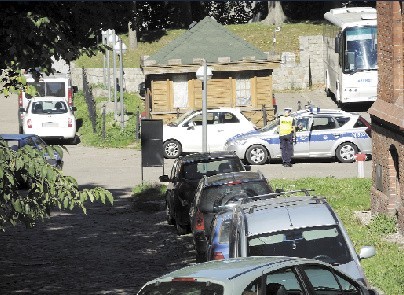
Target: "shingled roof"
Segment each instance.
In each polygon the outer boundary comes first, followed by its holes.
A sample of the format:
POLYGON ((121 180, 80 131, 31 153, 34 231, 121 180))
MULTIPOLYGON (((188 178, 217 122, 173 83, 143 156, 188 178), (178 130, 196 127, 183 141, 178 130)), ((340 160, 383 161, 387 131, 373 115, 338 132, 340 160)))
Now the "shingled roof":
POLYGON ((206 17, 182 35, 170 43, 153 55, 144 60, 144 65, 149 66, 154 65, 158 65, 162 66, 170 64, 176 64, 189 65, 197 63, 203 58, 209 63, 225 62, 229 63, 247 60, 251 61, 256 60, 260 60, 264 61, 268 60, 267 55, 263 52, 234 34, 210 17, 206 17))

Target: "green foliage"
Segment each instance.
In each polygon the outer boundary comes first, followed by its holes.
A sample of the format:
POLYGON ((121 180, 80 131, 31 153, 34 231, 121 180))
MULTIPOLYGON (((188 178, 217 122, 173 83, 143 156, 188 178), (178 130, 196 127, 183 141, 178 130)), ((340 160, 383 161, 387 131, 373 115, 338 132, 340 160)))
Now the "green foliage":
POLYGON ((384 235, 389 234, 395 233, 397 230, 396 225, 398 220, 394 217, 385 215, 386 214, 379 214, 374 217, 369 225, 369 229, 376 234, 384 235))
MULTIPOLYGON (((129 118, 122 130, 120 123, 115 121, 113 112, 106 114, 106 135, 104 140, 102 136, 102 114, 101 109, 97 109, 97 122, 96 133, 93 133, 91 122, 89 117, 88 110, 83 92, 75 93, 74 102, 77 109, 76 114, 76 120, 80 122, 81 126, 78 131, 82 143, 86 145, 104 147, 126 147, 134 144, 135 148, 139 147, 140 142, 135 140, 135 133, 137 120, 136 115, 137 112, 142 112, 144 107, 143 103, 138 95, 131 93, 124 93, 124 99, 125 111, 129 118)), ((102 97, 96 99, 96 104, 107 101, 109 99, 102 97)), ((119 104, 119 93, 117 96, 119 104)))
POLYGON ((361 261, 366 276, 372 285, 381 289, 387 294, 404 294, 404 285, 403 281, 404 273, 404 249, 396 244, 390 243, 384 240, 386 234, 394 232, 393 227, 393 219, 386 216, 377 216, 369 226, 362 225, 355 217, 354 211, 363 211, 370 210, 370 197, 371 179, 361 179, 357 178, 347 179, 338 179, 329 177, 327 178, 304 178, 296 180, 291 180, 279 179, 271 180, 271 184, 276 188, 292 189, 313 188, 316 190, 311 194, 313 195, 325 197, 341 219, 358 253, 361 246, 370 245, 375 245, 377 253, 376 256, 361 261))
MULTIPOLYGON (((0 230, 5 230, 8 225, 15 225, 22 222, 26 227, 33 227, 38 220, 42 220, 46 217, 50 215, 51 210, 55 208, 71 210, 76 207, 81 208, 86 214, 85 202, 90 201, 101 201, 104 205, 106 202, 113 203, 113 197, 110 192, 102 188, 88 189, 80 191, 77 183, 75 179, 69 176, 64 176, 62 172, 54 167, 49 165, 44 159, 43 155, 46 153, 50 155, 54 155, 54 149, 48 147, 41 151, 35 149, 30 146, 26 146, 16 151, 10 149, 4 141, 0 139, 0 230), (18 190, 21 183, 28 183, 28 191, 22 191, 18 190)), ((55 151, 62 152, 62 149, 55 147, 55 151)))

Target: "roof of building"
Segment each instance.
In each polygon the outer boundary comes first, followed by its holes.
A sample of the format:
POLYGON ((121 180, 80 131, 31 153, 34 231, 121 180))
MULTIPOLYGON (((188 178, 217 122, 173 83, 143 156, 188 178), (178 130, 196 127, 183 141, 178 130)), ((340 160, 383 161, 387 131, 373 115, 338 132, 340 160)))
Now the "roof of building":
POLYGON ((200 61, 203 57, 209 63, 217 63, 219 58, 223 58, 227 62, 235 62, 245 60, 267 60, 267 55, 263 52, 234 34, 223 26, 210 17, 206 17, 182 35, 170 43, 153 55, 147 58, 148 61, 160 65, 170 64, 176 61, 181 64, 196 64, 195 59, 200 61))

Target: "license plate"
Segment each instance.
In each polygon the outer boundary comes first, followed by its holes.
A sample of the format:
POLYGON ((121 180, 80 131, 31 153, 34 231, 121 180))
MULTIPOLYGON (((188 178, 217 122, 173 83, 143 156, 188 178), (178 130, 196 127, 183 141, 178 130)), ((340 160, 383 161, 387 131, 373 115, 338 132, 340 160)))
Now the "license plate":
POLYGON ((44 123, 43 122, 42 127, 58 127, 58 124, 53 122, 46 122, 48 123, 44 123))

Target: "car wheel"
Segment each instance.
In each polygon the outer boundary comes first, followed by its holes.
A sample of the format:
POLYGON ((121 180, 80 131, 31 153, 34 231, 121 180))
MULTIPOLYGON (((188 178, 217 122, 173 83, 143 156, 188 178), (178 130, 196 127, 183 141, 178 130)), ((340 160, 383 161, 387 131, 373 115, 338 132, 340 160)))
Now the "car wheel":
POLYGON ((200 263, 208 261, 207 260, 206 253, 204 253, 196 252, 196 263, 200 263))
POLYGON ((266 148, 261 145, 254 145, 250 147, 249 147, 246 152, 246 159, 249 164, 254 165, 261 165, 266 163, 268 158, 268 153, 266 149, 266 148))
POLYGON ((336 149, 336 156, 340 162, 345 163, 350 163, 355 161, 355 157, 354 157, 358 151, 357 147, 354 144, 347 142, 343 143, 336 149))
POLYGON ((170 159, 178 158, 181 153, 182 153, 182 149, 181 145, 178 141, 174 140, 167 140, 163 145, 163 149, 164 157, 170 159))
POLYGON ((178 236, 179 235, 183 235, 187 234, 187 227, 185 226, 179 225, 181 224, 176 223, 176 228, 178 236))
POLYGON ((170 225, 174 225, 175 223, 175 221, 171 214, 170 206, 169 205, 168 201, 166 201, 166 220, 169 226, 170 225))

